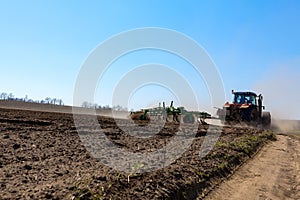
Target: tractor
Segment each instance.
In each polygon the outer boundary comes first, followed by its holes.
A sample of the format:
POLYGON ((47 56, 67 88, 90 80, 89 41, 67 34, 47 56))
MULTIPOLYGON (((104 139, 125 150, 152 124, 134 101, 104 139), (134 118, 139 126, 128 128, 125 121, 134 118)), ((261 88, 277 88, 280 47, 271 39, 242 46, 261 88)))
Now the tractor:
POLYGON ((217 108, 217 114, 220 118, 225 120, 225 124, 234 124, 245 123, 248 125, 254 126, 261 125, 266 128, 269 128, 271 123, 271 117, 270 112, 262 111, 266 108, 262 104, 263 97, 261 94, 257 95, 256 93, 248 91, 246 92, 236 92, 232 89, 233 99, 233 103, 226 102, 222 108, 217 108))

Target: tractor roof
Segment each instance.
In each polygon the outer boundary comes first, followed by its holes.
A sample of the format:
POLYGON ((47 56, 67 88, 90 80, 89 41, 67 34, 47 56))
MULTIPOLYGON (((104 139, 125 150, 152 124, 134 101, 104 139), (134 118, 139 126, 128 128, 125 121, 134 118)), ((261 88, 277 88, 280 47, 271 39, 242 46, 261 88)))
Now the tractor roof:
POLYGON ((252 92, 234 92, 233 94, 247 95, 252 95, 256 97, 257 96, 256 93, 252 92))

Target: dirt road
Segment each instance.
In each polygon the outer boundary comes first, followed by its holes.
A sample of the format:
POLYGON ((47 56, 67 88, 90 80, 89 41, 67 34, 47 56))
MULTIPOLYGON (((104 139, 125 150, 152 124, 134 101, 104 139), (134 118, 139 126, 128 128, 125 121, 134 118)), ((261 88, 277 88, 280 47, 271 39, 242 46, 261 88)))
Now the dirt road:
POLYGON ((219 199, 260 199, 300 199, 300 136, 295 136, 277 135, 277 141, 272 142, 267 145, 251 160, 239 169, 236 172, 230 179, 224 182, 205 198, 206 200, 219 199))

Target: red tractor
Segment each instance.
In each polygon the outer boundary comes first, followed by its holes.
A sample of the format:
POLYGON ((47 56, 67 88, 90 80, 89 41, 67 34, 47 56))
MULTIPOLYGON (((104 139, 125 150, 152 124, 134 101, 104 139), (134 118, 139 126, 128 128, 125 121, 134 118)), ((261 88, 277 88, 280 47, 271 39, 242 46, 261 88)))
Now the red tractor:
POLYGON ((233 98, 233 103, 226 102, 222 109, 218 108, 217 114, 221 119, 225 119, 225 124, 232 124, 245 123, 254 126, 261 125, 266 128, 269 128, 271 123, 271 117, 270 112, 261 111, 266 108, 262 104, 263 98, 261 94, 257 95, 253 92, 236 92, 232 90, 233 98))

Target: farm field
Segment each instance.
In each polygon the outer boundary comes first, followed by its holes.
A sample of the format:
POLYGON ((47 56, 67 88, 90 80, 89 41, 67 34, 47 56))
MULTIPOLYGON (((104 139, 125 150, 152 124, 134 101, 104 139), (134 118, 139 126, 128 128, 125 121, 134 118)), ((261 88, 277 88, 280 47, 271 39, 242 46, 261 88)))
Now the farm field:
MULTIPOLYGON (((151 172, 127 174, 112 169, 91 156, 82 144, 73 121, 73 116, 69 113, 47 112, 0 108, 0 132, 1 136, 0 155, 0 194, 3 199, 16 199, 20 198, 41 199, 65 199, 76 198, 87 199, 91 198, 108 199, 175 199, 193 199, 197 197, 204 198, 212 189, 233 172, 236 168, 254 155, 263 145, 269 141, 275 140, 275 136, 269 131, 237 127, 224 127, 220 132, 221 136, 210 153, 200 160, 198 153, 205 137, 208 125, 199 125, 197 133, 190 148, 178 159, 164 168, 151 172)), ((161 147, 173 137, 178 129, 178 124, 170 123, 165 125, 159 133, 149 138, 135 138, 125 133, 118 128, 113 118, 98 116, 98 120, 107 137, 121 148, 124 148, 133 152, 148 151, 161 147)))
POLYGON ((300 110, 296 103, 300 101, 299 89, 300 81, 300 25, 300 1, 196 1, 76 1, 2 1, 0 8, 1 30, 0 129, 0 200, 165 200, 300 200, 300 110))

